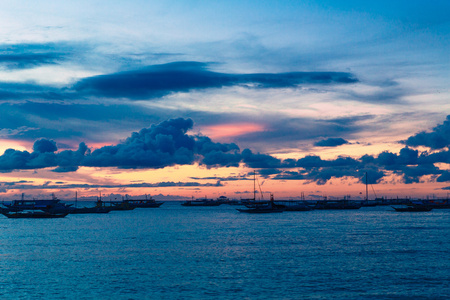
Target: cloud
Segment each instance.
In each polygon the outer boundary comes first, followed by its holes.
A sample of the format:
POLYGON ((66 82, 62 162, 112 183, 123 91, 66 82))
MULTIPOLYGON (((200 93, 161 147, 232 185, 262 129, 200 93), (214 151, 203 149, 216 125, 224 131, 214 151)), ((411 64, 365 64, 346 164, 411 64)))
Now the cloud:
POLYGON ((163 187, 218 187, 222 186, 221 182, 217 181, 214 183, 183 182, 178 182, 166 181, 168 182, 146 183, 115 184, 66 184, 59 182, 51 183, 53 182, 47 182, 43 185, 26 184, 26 182, 0 182, 0 192, 4 189, 4 193, 7 190, 31 190, 54 189, 80 189, 121 188, 143 188, 148 187, 152 188, 163 187))
POLYGON ((450 173, 449 171, 445 171, 435 180, 438 182, 445 182, 450 181, 450 173))
POLYGON ((231 144, 214 143, 208 137, 188 135, 187 133, 193 126, 193 120, 180 118, 169 120, 134 133, 123 142, 116 145, 102 147, 83 157, 82 166, 108 167, 129 168, 163 168, 169 166, 199 163, 208 167, 225 167, 238 166, 241 158, 237 145, 231 144))
POLYGON ((179 119, 169 120, 134 133, 122 143, 116 145, 103 147, 95 150, 89 155, 85 157, 83 163, 85 166, 106 167, 133 168, 163 168, 167 166, 189 164, 194 163, 194 153, 195 141, 193 137, 186 134, 187 131, 192 128, 193 124, 191 119, 179 119))
POLYGON ((340 156, 334 159, 325 160, 315 155, 309 155, 299 159, 280 159, 268 154, 256 153, 249 149, 240 150, 236 144, 215 143, 207 136, 187 134, 193 127, 193 121, 189 119, 178 118, 168 120, 133 133, 125 140, 115 145, 105 146, 91 151, 85 143, 81 143, 76 151, 66 150, 58 152, 56 141, 41 138, 34 143, 32 152, 7 149, 4 154, 0 156, 0 171, 7 172, 24 169, 36 169, 54 167, 54 172, 72 172, 83 166, 92 167, 113 167, 125 169, 136 169, 140 168, 157 169, 169 166, 198 164, 209 168, 230 167, 236 167, 242 164, 250 168, 257 169, 263 177, 276 180, 307 180, 323 185, 333 178, 354 177, 365 183, 365 175, 368 174, 368 183, 372 184, 381 182, 385 175, 392 173, 402 177, 404 183, 420 182, 421 178, 426 175, 431 175, 440 182, 447 181, 449 177, 448 172, 437 167, 435 163, 450 163, 450 151, 444 151, 432 153, 423 152, 407 147, 402 148, 398 154, 387 151, 383 151, 376 156, 364 155, 359 158, 340 156))
POLYGON ((57 140, 62 139, 72 147, 76 147, 80 142, 93 143, 109 143, 112 139, 116 140, 118 134, 125 134, 142 128, 142 124, 154 123, 168 119, 177 113, 155 108, 149 108, 124 104, 111 104, 59 102, 48 103, 27 101, 22 103, 0 103, 0 137, 8 139, 33 142, 42 137, 57 140))
POLYGON ((286 163, 285 163, 281 160, 270 155, 257 153, 258 154, 254 154, 250 149, 244 149, 242 152, 242 160, 245 164, 251 168, 257 169, 262 168, 268 168, 273 169, 287 167, 286 163))
POLYGON ((0 45, 0 65, 2 65, 8 69, 22 69, 31 68, 43 65, 56 64, 67 59, 68 54, 69 56, 68 47, 69 45, 62 43, 56 43, 30 44, 24 43, 22 44, 0 45))
MULTIPOLYGON (((83 101, 54 101, 50 103, 44 102, 21 101, 12 103, 0 103, 0 137, 15 140, 33 142, 42 137, 58 141, 59 149, 63 140, 70 147, 76 147, 81 141, 88 144, 97 143, 109 143, 116 140, 118 136, 126 136, 129 132, 141 130, 143 124, 156 123, 172 118, 188 115, 196 121, 196 126, 200 128, 216 124, 230 124, 248 122, 249 116, 245 113, 194 111, 187 109, 169 109, 158 106, 137 105, 129 101, 106 104, 83 101)), ((371 125, 364 121, 374 117, 367 115, 360 117, 327 119, 325 120, 306 117, 300 118, 287 118, 282 114, 270 113, 252 117, 252 121, 265 127, 264 131, 246 133, 225 141, 236 143, 242 149, 247 148, 264 153, 285 148, 300 148, 313 147, 310 141, 322 138, 339 136, 343 138, 350 137, 358 132, 372 129, 371 125)))
POLYGON ((383 103, 405 103, 402 99, 406 96, 413 94, 416 92, 410 88, 406 89, 399 86, 395 83, 390 84, 385 82, 373 82, 372 85, 380 88, 380 91, 373 91, 365 93, 359 93, 352 90, 345 93, 347 99, 351 99, 359 102, 374 103, 378 104, 383 103))
POLYGON ((57 165, 56 160, 56 154, 52 152, 46 152, 42 153, 38 152, 29 153, 28 151, 20 151, 12 149, 7 149, 4 154, 0 156, 0 171, 5 172, 10 172, 14 170, 29 169, 37 169, 49 167, 54 167, 57 165))
POLYGON ((214 180, 222 182, 225 181, 234 181, 249 180, 253 180, 253 178, 249 179, 251 178, 245 177, 248 175, 240 175, 236 176, 220 177, 217 176, 203 177, 190 177, 191 179, 196 180, 214 180))
POLYGON ((412 147, 423 146, 428 147, 434 150, 437 149, 441 149, 450 146, 450 115, 448 115, 443 123, 433 128, 432 132, 426 132, 424 131, 417 134, 408 138, 406 141, 401 141, 405 144, 412 147))
POLYGON ((272 150, 283 147, 288 148, 296 148, 300 147, 305 148, 304 144, 300 144, 301 141, 314 140, 325 137, 341 136, 345 137, 364 130, 369 130, 371 125, 367 125, 367 120, 375 118, 371 115, 358 116, 345 118, 323 119, 316 119, 307 117, 291 118, 287 118, 281 115, 274 114, 272 115, 266 115, 259 121, 264 124, 265 130, 261 132, 256 132, 240 135, 234 139, 240 145, 245 145, 245 147, 258 148, 262 148, 266 151, 268 149, 272 150))
POLYGON ((234 143, 228 144, 224 144, 212 142, 210 138, 205 136, 198 136, 196 139, 196 153, 197 153, 203 156, 203 158, 200 162, 201 165, 205 165, 209 167, 238 167, 241 160, 240 150, 238 146, 234 143))
POLYGON ((71 99, 73 96, 58 88, 32 83, 18 83, 12 82, 8 83, 4 82, 0 82, 0 100, 6 101, 29 100, 39 101, 48 100, 55 101, 53 100, 71 99))
POLYGON ((137 99, 161 97, 174 92, 185 92, 196 89, 219 88, 238 85, 251 86, 259 88, 277 88, 296 87, 301 84, 345 84, 359 82, 352 74, 341 72, 300 72, 280 73, 234 74, 214 72, 207 69, 209 65, 204 62, 175 62, 166 64, 150 66, 136 70, 96 76, 82 79, 73 86, 74 90, 85 95, 104 97, 137 99))
POLYGON ((57 151, 56 143, 53 141, 52 140, 40 139, 35 142, 33 146, 33 151, 37 153, 44 153, 49 152, 53 153, 53 152, 57 151))
POLYGON ((408 166, 403 166, 400 171, 401 172, 396 172, 403 175, 403 182, 407 184, 412 183, 418 183, 420 182, 420 178, 425 175, 439 175, 443 173, 445 171, 440 170, 439 168, 432 164, 421 164, 423 165, 412 166, 414 167, 408 166))
POLYGON ((327 138, 329 139, 324 139, 315 143, 314 142, 314 146, 325 147, 336 147, 347 143, 349 142, 342 138, 327 138))

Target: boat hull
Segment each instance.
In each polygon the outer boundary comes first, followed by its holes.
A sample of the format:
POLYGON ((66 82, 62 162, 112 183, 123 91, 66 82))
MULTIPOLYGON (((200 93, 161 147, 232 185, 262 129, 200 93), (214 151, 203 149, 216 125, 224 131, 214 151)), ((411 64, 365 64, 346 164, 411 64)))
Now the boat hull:
POLYGON ((130 203, 130 205, 135 207, 138 208, 157 208, 161 206, 164 202, 154 202, 150 203, 130 203))
POLYGON ((281 213, 285 210, 283 209, 262 209, 252 208, 248 208, 246 209, 236 209, 240 212, 245 213, 257 214, 266 213, 281 213))
POLYGON ((86 207, 82 208, 76 208, 70 211, 69 213, 72 214, 85 214, 104 213, 108 213, 112 210, 108 207, 86 207))
POLYGON ((188 201, 181 204, 183 206, 191 206, 189 207, 195 206, 193 207, 200 206, 218 206, 223 204, 217 201, 202 201, 198 202, 194 201, 188 201))
POLYGON ((432 208, 427 206, 410 206, 406 207, 392 207, 395 211, 400 212, 428 212, 432 210, 432 208))
POLYGON ((12 218, 16 219, 21 218, 64 218, 69 213, 55 214, 48 213, 42 212, 32 212, 28 213, 1 213, 8 218, 12 218))

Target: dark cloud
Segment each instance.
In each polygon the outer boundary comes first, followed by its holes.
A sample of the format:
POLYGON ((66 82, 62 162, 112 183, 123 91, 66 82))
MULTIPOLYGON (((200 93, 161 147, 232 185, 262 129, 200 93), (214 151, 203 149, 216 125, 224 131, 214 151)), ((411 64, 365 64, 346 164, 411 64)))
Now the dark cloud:
POLYGON ((58 61, 62 60, 64 56, 60 53, 34 53, 12 54, 8 54, 2 53, 0 56, 0 64, 5 66, 9 69, 21 69, 33 67, 45 64, 54 64, 58 61))
MULTIPOLYGON (((133 105, 119 104, 104 105, 104 104, 60 103, 22 102, 24 103, 0 103, 0 137, 12 140, 23 140, 31 142, 42 137, 57 140, 63 139, 72 144, 68 146, 74 147, 81 142, 92 143, 105 143, 117 138, 117 134, 125 134, 142 128, 142 124, 156 123, 169 118, 168 112, 157 108, 138 107, 133 105)), ((62 148, 60 143, 57 148, 62 148)))
MULTIPOLYGON (((158 98, 172 93, 187 92, 192 90, 238 86, 245 86, 251 88, 294 88, 304 84, 318 84, 322 85, 355 83, 359 81, 351 73, 339 72, 300 72, 239 74, 212 72, 208 68, 209 64, 200 62, 182 62, 153 65, 134 70, 89 77, 82 79, 70 86, 59 88, 36 84, 10 83, 0 83, 0 100, 73 100, 73 96, 82 99, 92 96, 112 98, 141 99, 158 98)), ((44 64, 55 63, 64 58, 66 54, 54 52, 50 47, 37 49, 20 49, 0 51, 0 65, 5 65, 9 68, 25 68, 44 64), (29 53, 25 51, 41 51, 45 53, 29 53), (16 53, 24 50, 24 53, 16 53), (12 55, 9 51, 13 51, 12 55)))
POLYGON ((402 88, 395 84, 376 83, 375 86, 379 86, 382 90, 366 94, 358 93, 354 91, 348 91, 346 94, 348 98, 360 102, 374 103, 378 104, 383 103, 401 103, 403 98, 408 95, 412 95, 413 91, 402 88))
POLYGON ((282 171, 279 169, 268 168, 264 169, 260 169, 258 172, 261 176, 265 178, 269 178, 270 176, 280 174, 282 171))
POLYGON ((250 149, 244 149, 242 152, 242 160, 245 164, 251 168, 268 168, 272 169, 288 167, 283 161, 270 155, 257 153, 258 154, 254 154, 250 149))
POLYGON ((246 175, 240 175, 236 176, 220 177, 217 176, 203 177, 190 177, 191 179, 196 180, 214 180, 222 182, 225 181, 234 181, 249 180, 253 180, 253 178, 249 179, 246 175))
POLYGON ((0 45, 0 64, 9 69, 22 69, 31 68, 43 65, 56 64, 65 60, 70 53, 70 45, 63 43, 54 43, 32 44, 22 43, 24 44, 0 45))
POLYGON ((196 152, 204 157, 199 163, 211 167, 238 167, 241 160, 240 150, 238 146, 234 143, 230 144, 226 144, 216 143, 212 142, 210 138, 203 136, 198 136, 196 139, 196 152))
POLYGON ((32 83, 10 83, 0 82, 0 100, 6 101, 15 100, 13 101, 22 100, 45 101, 45 100, 50 101, 67 99, 71 99, 72 95, 58 88, 32 83))
POLYGON ((4 154, 0 156, 0 172, 10 172, 14 170, 27 169, 36 169, 50 167, 54 167, 57 165, 56 160, 56 154, 52 152, 46 152, 42 153, 38 152, 29 153, 28 151, 20 151, 12 149, 7 149, 4 154))
POLYGON ((117 145, 102 147, 83 157, 82 165, 86 166, 107 167, 132 168, 163 168, 168 166, 198 163, 210 167, 223 167, 238 166, 241 158, 237 145, 231 144, 214 143, 208 137, 187 135, 187 131, 192 129, 193 123, 192 119, 183 119, 179 118, 169 120, 134 133, 123 142, 117 145))
MULTIPOLYGON (((84 103, 59 102, 50 103, 42 102, 0 103, 0 135, 5 138, 32 142, 42 137, 58 141, 63 139, 72 147, 76 147, 80 142, 93 143, 109 143, 113 140, 117 140, 117 135, 125 135, 129 132, 141 130, 143 124, 156 123, 179 116, 189 116, 196 120, 196 126, 201 127, 217 124, 228 124, 248 122, 249 116, 243 113, 222 113, 195 112, 188 110, 170 110, 157 107, 135 105, 129 102, 118 104, 84 103)), ((296 118, 286 119, 283 115, 271 114, 252 118, 252 122, 264 124, 265 130, 261 132, 255 132, 234 137, 231 141, 239 145, 241 149, 247 148, 261 152, 275 151, 281 148, 303 148, 312 147, 310 140, 315 140, 321 137, 334 136, 349 137, 362 130, 370 130, 371 126, 363 123, 359 117, 352 118, 324 120, 317 120, 310 118, 296 118)), ((365 116, 364 121, 372 117, 365 116)))
POLYGON ((441 151, 439 152, 435 152, 430 154, 427 152, 422 152, 418 158, 418 163, 421 164, 443 163, 445 163, 450 164, 450 151, 441 151))
POLYGON ((432 149, 441 149, 450 146, 450 115, 448 115, 445 121, 441 124, 433 128, 432 132, 426 132, 424 131, 410 137, 405 141, 402 142, 409 146, 415 147, 419 146, 423 146, 428 147, 432 149))
POLYGON ((78 170, 78 167, 76 166, 59 166, 52 171, 58 173, 74 172, 78 170))
POLYGON ((271 179, 278 180, 305 180, 314 182, 320 185, 327 183, 330 179, 335 178, 353 177, 358 178, 360 183, 366 183, 366 173, 367 175, 367 184, 374 184, 379 183, 381 179, 385 176, 384 172, 375 166, 368 166, 364 164, 349 166, 330 167, 335 164, 333 161, 327 161, 328 167, 319 166, 310 168, 308 170, 290 171, 282 171, 271 179))
POLYGON ((213 183, 183 182, 175 182, 167 181, 169 182, 147 183, 116 184, 67 184, 56 182, 54 183, 50 182, 46 182, 46 184, 42 185, 27 184, 24 182, 0 182, 0 192, 3 188, 4 191, 9 190, 28 190, 63 189, 79 189, 122 188, 142 188, 149 187, 147 188, 168 187, 218 187, 222 186, 220 181, 213 183))
POLYGON ((443 171, 439 169, 439 168, 432 164, 422 164, 424 165, 410 166, 403 166, 400 171, 401 172, 397 171, 398 175, 403 175, 403 182, 408 184, 411 183, 419 183, 422 176, 427 175, 439 175, 444 172, 443 171))
POLYGON ((194 125, 191 119, 180 119, 169 120, 134 133, 122 143, 112 146, 106 146, 95 150, 89 155, 84 158, 84 166, 107 167, 132 168, 163 168, 167 166, 188 164, 192 164, 195 158, 194 153, 195 139, 185 133, 194 125))
POLYGON ((340 167, 357 166, 361 162, 357 160, 350 157, 339 156, 336 160, 323 160, 318 156, 310 155, 305 157, 298 160, 295 166, 307 169, 327 167, 340 167))
POLYGON ((324 168, 314 168, 308 171, 308 175, 304 178, 313 181, 320 185, 327 183, 331 178, 354 177, 358 178, 358 173, 356 168, 348 167, 339 167, 337 168, 328 167, 324 168))
POLYGON ((56 151, 57 151, 56 143, 52 140, 40 139, 35 142, 33 146, 33 151, 36 153, 44 153, 48 152, 52 153, 56 151))
POLYGON ((218 88, 239 85, 255 86, 261 88, 278 88, 295 87, 301 84, 341 84, 354 83, 358 81, 352 74, 340 72, 302 72, 280 73, 250 74, 231 74, 214 72, 207 69, 208 64, 199 62, 175 62, 166 64, 149 66, 138 70, 122 72, 85 78, 74 85, 73 89, 86 95, 117 98, 122 97, 131 99, 156 98, 175 92, 186 92, 195 89, 218 88))
POLYGON ((313 144, 316 146, 323 147, 336 147, 347 143, 349 142, 342 138, 327 138, 329 139, 324 139, 313 144))
POLYGON ((75 151, 69 150, 65 150, 58 153, 57 158, 57 163, 58 167, 52 171, 61 173, 64 172, 73 172, 79 169, 77 168, 82 165, 86 155, 90 154, 90 150, 88 148, 85 143, 80 143, 78 149, 75 151))
MULTIPOLYGON (((209 137, 187 134, 193 127, 193 120, 180 118, 168 120, 133 133, 125 140, 115 145, 105 146, 91 151, 84 142, 80 144, 77 150, 66 150, 58 152, 57 145, 53 140, 39 139, 34 144, 32 153, 9 149, 0 157, 0 171, 7 172, 14 170, 55 167, 54 172, 74 172, 81 166, 100 167, 114 167, 126 169, 147 168, 156 169, 174 165, 197 164, 210 168, 225 167, 236 167, 242 164, 250 168, 257 169, 262 177, 278 180, 308 180, 323 185, 333 178, 354 177, 364 184, 366 174, 369 183, 373 184, 381 182, 385 175, 392 173, 402 177, 404 183, 420 182, 421 178, 426 175, 430 175, 439 182, 448 181, 448 172, 434 165, 439 162, 450 163, 450 151, 444 151, 432 153, 422 152, 405 146, 398 154, 387 151, 382 152, 376 156, 365 155, 359 158, 342 156, 329 160, 324 160, 319 156, 309 155, 299 159, 280 159, 268 154, 255 153, 248 149, 241 151, 235 143, 226 144, 213 142, 209 137)), ((218 181, 231 179, 213 178, 218 181)))
POLYGON ((450 181, 450 173, 449 171, 445 171, 435 180, 438 182, 445 182, 450 181))
POLYGON ((272 178, 275 180, 304 180, 308 178, 302 173, 304 172, 290 171, 285 171, 279 174, 275 174, 277 175, 272 178))

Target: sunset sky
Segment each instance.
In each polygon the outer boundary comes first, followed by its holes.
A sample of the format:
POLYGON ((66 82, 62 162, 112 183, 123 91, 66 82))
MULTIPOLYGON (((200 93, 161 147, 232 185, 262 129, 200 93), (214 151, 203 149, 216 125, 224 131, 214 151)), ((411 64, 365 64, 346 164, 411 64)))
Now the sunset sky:
POLYGON ((272 192, 277 199, 297 199, 302 193, 309 199, 350 196, 355 199, 365 197, 364 176, 368 174, 370 196, 446 197, 450 189, 450 1, 333 1, 329 0, 291 1, 165 1, 133 0, 125 1, 0 1, 0 199, 12 199, 23 193, 29 197, 47 197, 51 192, 64 199, 102 194, 152 195, 159 198, 198 197, 216 198, 223 195, 233 198, 252 197, 254 170, 265 198, 272 192))

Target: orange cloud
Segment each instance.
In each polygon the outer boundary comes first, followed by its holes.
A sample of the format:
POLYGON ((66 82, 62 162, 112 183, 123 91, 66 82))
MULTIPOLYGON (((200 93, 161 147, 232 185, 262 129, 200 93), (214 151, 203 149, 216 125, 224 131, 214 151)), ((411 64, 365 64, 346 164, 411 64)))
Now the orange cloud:
POLYGON ((202 128, 202 133, 208 136, 213 139, 218 138, 225 138, 238 136, 254 132, 262 131, 265 129, 263 125, 254 123, 236 123, 232 124, 224 124, 211 126, 207 126, 202 128))

